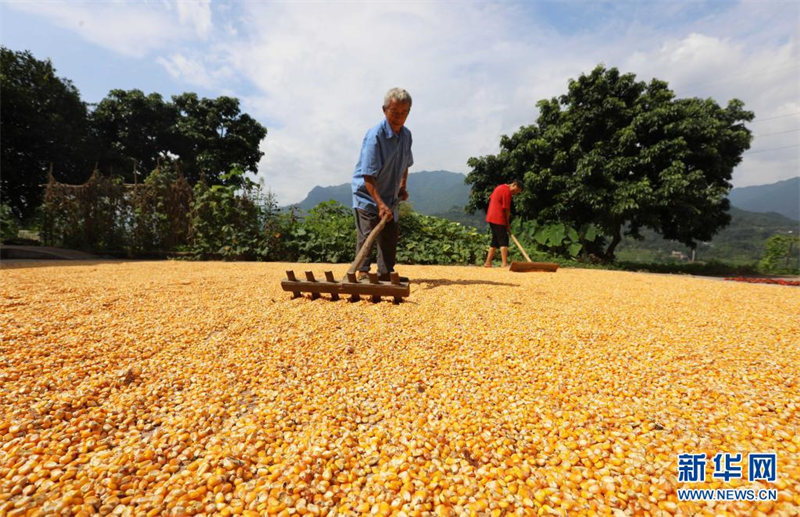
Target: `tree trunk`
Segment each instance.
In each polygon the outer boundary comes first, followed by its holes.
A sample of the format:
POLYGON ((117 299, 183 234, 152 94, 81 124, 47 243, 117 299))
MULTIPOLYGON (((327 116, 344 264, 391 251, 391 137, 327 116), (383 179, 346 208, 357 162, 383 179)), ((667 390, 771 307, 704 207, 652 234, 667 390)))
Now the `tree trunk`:
POLYGON ((615 257, 614 253, 615 249, 622 239, 621 230, 621 224, 618 224, 614 232, 612 240, 605 252, 603 257, 606 262, 612 262, 615 257))

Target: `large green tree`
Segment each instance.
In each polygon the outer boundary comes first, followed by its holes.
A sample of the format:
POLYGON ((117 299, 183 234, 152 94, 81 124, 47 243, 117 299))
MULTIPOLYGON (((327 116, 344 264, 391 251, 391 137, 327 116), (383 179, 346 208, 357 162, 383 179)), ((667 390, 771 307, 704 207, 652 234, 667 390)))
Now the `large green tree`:
POLYGON ((172 157, 169 151, 175 147, 174 128, 177 117, 177 112, 174 106, 164 101, 160 94, 154 93, 147 95, 136 89, 127 91, 115 88, 91 112, 92 132, 95 138, 94 155, 96 167, 105 173, 122 178, 128 182, 134 182, 134 173, 148 174, 156 168, 159 160, 168 162, 172 157))
POLYGON ((96 106, 91 115, 92 128, 97 141, 97 161, 100 169, 131 181, 134 168, 145 174, 154 169, 158 162, 175 162, 182 173, 193 184, 200 180, 213 184, 226 183, 227 174, 233 166, 249 172, 256 172, 258 163, 263 154, 259 147, 268 130, 246 113, 241 113, 238 99, 224 96, 214 99, 200 98, 194 93, 186 93, 172 97, 172 102, 165 102, 159 94, 146 95, 138 90, 114 90, 96 106))
POLYGON ((29 51, 17 52, 0 46, 0 195, 3 203, 11 207, 16 217, 24 219, 32 216, 42 197, 42 184, 46 183, 51 164, 56 180, 77 183, 85 181, 91 173, 86 156, 87 108, 80 98, 78 91, 70 81, 58 77, 50 60, 38 60, 29 51))
POLYGON ((515 179, 523 181, 524 190, 515 203, 515 212, 519 217, 543 224, 561 222, 579 230, 596 229, 604 236, 595 240, 583 239, 584 250, 606 260, 613 260, 615 249, 625 234, 639 237, 641 228, 650 228, 666 238, 678 241, 692 248, 700 241, 707 241, 730 221, 728 195, 732 172, 751 143, 751 132, 743 125, 754 117, 736 98, 723 109, 714 100, 694 98, 678 99, 664 81, 653 79, 648 83, 637 81, 634 74, 620 74, 617 69, 598 66, 591 73, 569 81, 568 92, 562 96, 538 102, 539 115, 535 124, 522 127, 514 135, 501 137, 499 154, 470 158, 467 182, 473 186, 468 210, 485 209, 492 190, 497 184, 515 179))
POLYGON ((246 172, 256 172, 259 160, 264 154, 259 148, 260 142, 267 136, 267 129, 246 113, 240 113, 239 99, 223 96, 215 99, 199 98, 195 93, 185 93, 178 96, 173 96, 173 102, 178 114, 174 129, 175 145, 173 152, 178 156, 183 174, 192 182, 203 180, 209 183, 225 182, 224 178, 236 178, 226 174, 235 166, 246 172))

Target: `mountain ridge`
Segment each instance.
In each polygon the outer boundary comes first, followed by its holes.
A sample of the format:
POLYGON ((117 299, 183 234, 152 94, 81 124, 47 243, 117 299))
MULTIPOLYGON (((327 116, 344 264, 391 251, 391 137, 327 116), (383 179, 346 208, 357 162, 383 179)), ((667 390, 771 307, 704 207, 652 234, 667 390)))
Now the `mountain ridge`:
POLYGON ((793 220, 800 221, 800 176, 768 184, 733 188, 729 195, 731 205, 746 211, 761 213, 767 213, 771 212, 783 215, 793 220))
MULTIPOLYGON (((462 173, 442 170, 422 171, 409 173, 408 190, 411 203, 416 211, 426 215, 438 215, 462 212, 469 198, 470 188, 465 182, 466 175, 462 173)), ((733 188, 728 195, 732 206, 748 212, 779 214, 795 221, 800 221, 800 176, 770 184, 733 188)), ((333 200, 351 207, 352 197, 350 182, 326 187, 318 186, 313 187, 302 201, 294 205, 306 212, 321 202, 333 200)))
MULTIPOLYGON (((462 211, 469 197, 470 188, 464 181, 467 175, 450 171, 439 170, 435 171, 422 171, 409 173, 408 186, 409 200, 416 211, 428 215, 435 215, 444 213, 455 207, 462 211)), ((321 202, 334 200, 346 206, 352 206, 352 194, 350 182, 326 187, 316 186, 311 189, 305 199, 294 205, 304 211, 309 210, 321 202)))

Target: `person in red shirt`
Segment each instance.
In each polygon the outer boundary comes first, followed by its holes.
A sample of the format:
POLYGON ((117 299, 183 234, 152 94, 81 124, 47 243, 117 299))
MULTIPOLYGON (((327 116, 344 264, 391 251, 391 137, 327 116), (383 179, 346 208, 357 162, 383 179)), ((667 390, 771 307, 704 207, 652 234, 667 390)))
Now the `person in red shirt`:
POLYGON ((496 187, 490 196, 486 219, 490 226, 492 234, 492 239, 484 267, 492 267, 492 262, 496 254, 496 251, 499 246, 501 253, 502 267, 508 267, 508 247, 509 243, 511 198, 522 190, 518 182, 515 180, 508 184, 502 184, 496 187))

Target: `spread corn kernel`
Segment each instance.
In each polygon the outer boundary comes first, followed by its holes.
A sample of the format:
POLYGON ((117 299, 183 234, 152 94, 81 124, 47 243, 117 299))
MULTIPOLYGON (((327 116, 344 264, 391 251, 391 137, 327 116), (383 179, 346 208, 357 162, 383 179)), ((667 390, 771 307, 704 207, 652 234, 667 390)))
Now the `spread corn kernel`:
MULTIPOLYGON (((712 279, 563 268, 556 273, 521 273, 474 267, 401 266, 411 281, 411 295, 402 303, 296 298, 279 289, 284 272, 297 264, 198 262, 9 263, 0 273, 0 515, 492 515, 797 515, 800 501, 800 289, 743 284, 712 279), (778 490, 776 502, 679 502, 678 453, 776 452, 779 480, 761 485, 778 490)), ((699 488, 751 486, 745 479, 726 483, 710 479, 699 488)), ((341 279, 347 265, 310 265, 306 269, 331 270, 341 279)))

